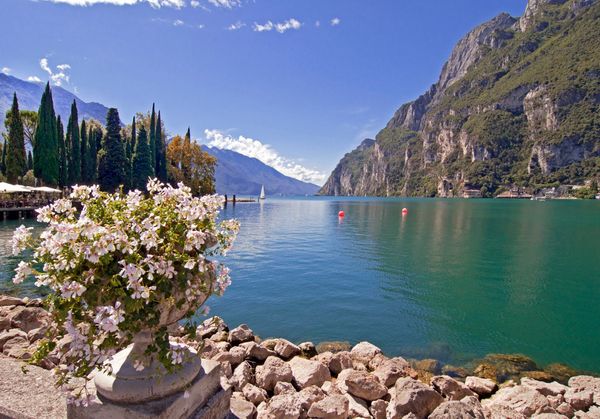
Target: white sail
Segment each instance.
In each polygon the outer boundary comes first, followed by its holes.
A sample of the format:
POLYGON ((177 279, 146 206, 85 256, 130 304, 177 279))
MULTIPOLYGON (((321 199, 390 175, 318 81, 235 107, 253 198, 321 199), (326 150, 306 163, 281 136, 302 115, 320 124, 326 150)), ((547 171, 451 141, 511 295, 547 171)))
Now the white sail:
POLYGON ((264 185, 261 186, 261 190, 260 194, 259 199, 265 199, 265 192, 264 185))

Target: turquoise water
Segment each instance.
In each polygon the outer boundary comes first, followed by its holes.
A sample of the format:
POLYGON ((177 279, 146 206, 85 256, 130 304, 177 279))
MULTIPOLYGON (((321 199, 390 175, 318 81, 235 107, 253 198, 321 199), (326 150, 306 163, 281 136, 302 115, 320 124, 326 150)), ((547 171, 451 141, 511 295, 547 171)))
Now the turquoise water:
MULTIPOLYGON (((552 362, 562 362, 581 369, 600 372, 600 201, 525 201, 409 199, 399 200, 309 198, 305 199, 268 199, 263 203, 229 205, 222 215, 238 218, 242 225, 239 238, 226 260, 232 271, 232 285, 223 297, 210 299, 211 314, 221 315, 231 326, 247 322, 261 337, 282 336, 294 341, 369 340, 391 355, 439 358, 447 362, 458 363, 493 352, 527 354, 542 365, 552 362), (336 214, 343 209, 347 216, 341 221, 336 214), (408 217, 401 216, 403 206, 409 209, 408 217)), ((10 291, 20 295, 37 292, 28 284, 15 288, 7 282, 17 260, 9 257, 10 245, 6 239, 17 222, 8 222, 0 226, 0 292, 10 291)))

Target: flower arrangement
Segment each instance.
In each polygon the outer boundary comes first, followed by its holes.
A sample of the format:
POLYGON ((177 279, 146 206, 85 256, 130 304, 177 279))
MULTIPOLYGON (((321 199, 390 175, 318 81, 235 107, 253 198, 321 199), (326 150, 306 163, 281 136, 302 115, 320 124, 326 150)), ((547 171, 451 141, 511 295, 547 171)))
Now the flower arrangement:
MULTIPOLYGON (((240 228, 236 220, 216 221, 223 199, 218 196, 193 197, 189 188, 180 183, 176 189, 152 179, 147 185, 148 196, 139 191, 109 193, 101 192, 97 186, 75 186, 70 196, 38 210, 38 222, 48 223, 47 229, 37 238, 33 238, 31 228, 19 227, 13 236, 13 253, 18 254, 28 248, 33 250, 33 260, 18 265, 14 282, 18 283, 33 274, 37 285, 49 287, 51 291, 45 302, 54 322, 33 357, 33 362, 39 362, 50 354, 59 360, 55 369, 57 385, 67 388, 74 377, 89 380, 88 376, 94 369, 105 370, 110 368, 109 361, 116 352, 130 344, 137 333, 151 331, 151 341, 144 353, 150 359, 157 359, 169 372, 182 362, 181 346, 170 342, 164 316, 167 311, 176 312, 166 324, 185 318, 185 330, 193 334, 196 326, 190 318, 211 294, 222 295, 230 283, 229 270, 221 263, 207 258, 225 255, 240 228)), ((85 385, 75 392, 70 401, 85 403, 89 397, 85 385)), ((136 367, 142 368, 149 363, 141 358, 136 367)))

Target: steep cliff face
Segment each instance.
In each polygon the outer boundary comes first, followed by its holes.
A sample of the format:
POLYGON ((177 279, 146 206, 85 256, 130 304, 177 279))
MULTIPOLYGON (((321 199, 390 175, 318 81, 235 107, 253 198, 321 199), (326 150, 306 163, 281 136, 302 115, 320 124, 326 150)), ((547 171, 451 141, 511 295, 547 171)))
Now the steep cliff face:
POLYGON ((369 195, 460 196, 465 189, 479 189, 484 195, 492 195, 500 186, 535 186, 550 183, 578 183, 600 175, 600 0, 530 0, 521 19, 502 14, 472 30, 456 45, 437 82, 416 100, 401 106, 375 140, 365 143, 342 159, 320 192, 332 195, 369 195))

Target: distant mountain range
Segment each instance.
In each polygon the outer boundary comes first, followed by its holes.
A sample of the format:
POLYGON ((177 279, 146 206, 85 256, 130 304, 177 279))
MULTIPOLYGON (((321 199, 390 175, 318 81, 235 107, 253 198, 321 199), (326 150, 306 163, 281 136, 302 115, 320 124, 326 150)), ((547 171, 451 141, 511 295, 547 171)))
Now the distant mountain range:
POLYGON ((319 186, 301 181, 284 175, 278 171, 255 158, 248 157, 234 151, 202 146, 203 150, 216 157, 218 162, 215 175, 217 191, 218 194, 258 195, 263 184, 267 195, 312 195, 317 193, 319 186))
MULTIPOLYGON (((20 109, 37 111, 39 107, 41 98, 46 83, 25 81, 15 77, 0 73, 0 131, 4 131, 4 122, 6 111, 10 109, 12 102, 14 91, 17 95, 20 109)), ((58 86, 52 86, 53 100, 56 112, 60 115, 65 126, 70 114, 70 108, 74 99, 76 101, 80 119, 88 119, 92 118, 97 120, 104 124, 106 119, 108 108, 101 104, 93 102, 85 102, 70 92, 58 86)))

